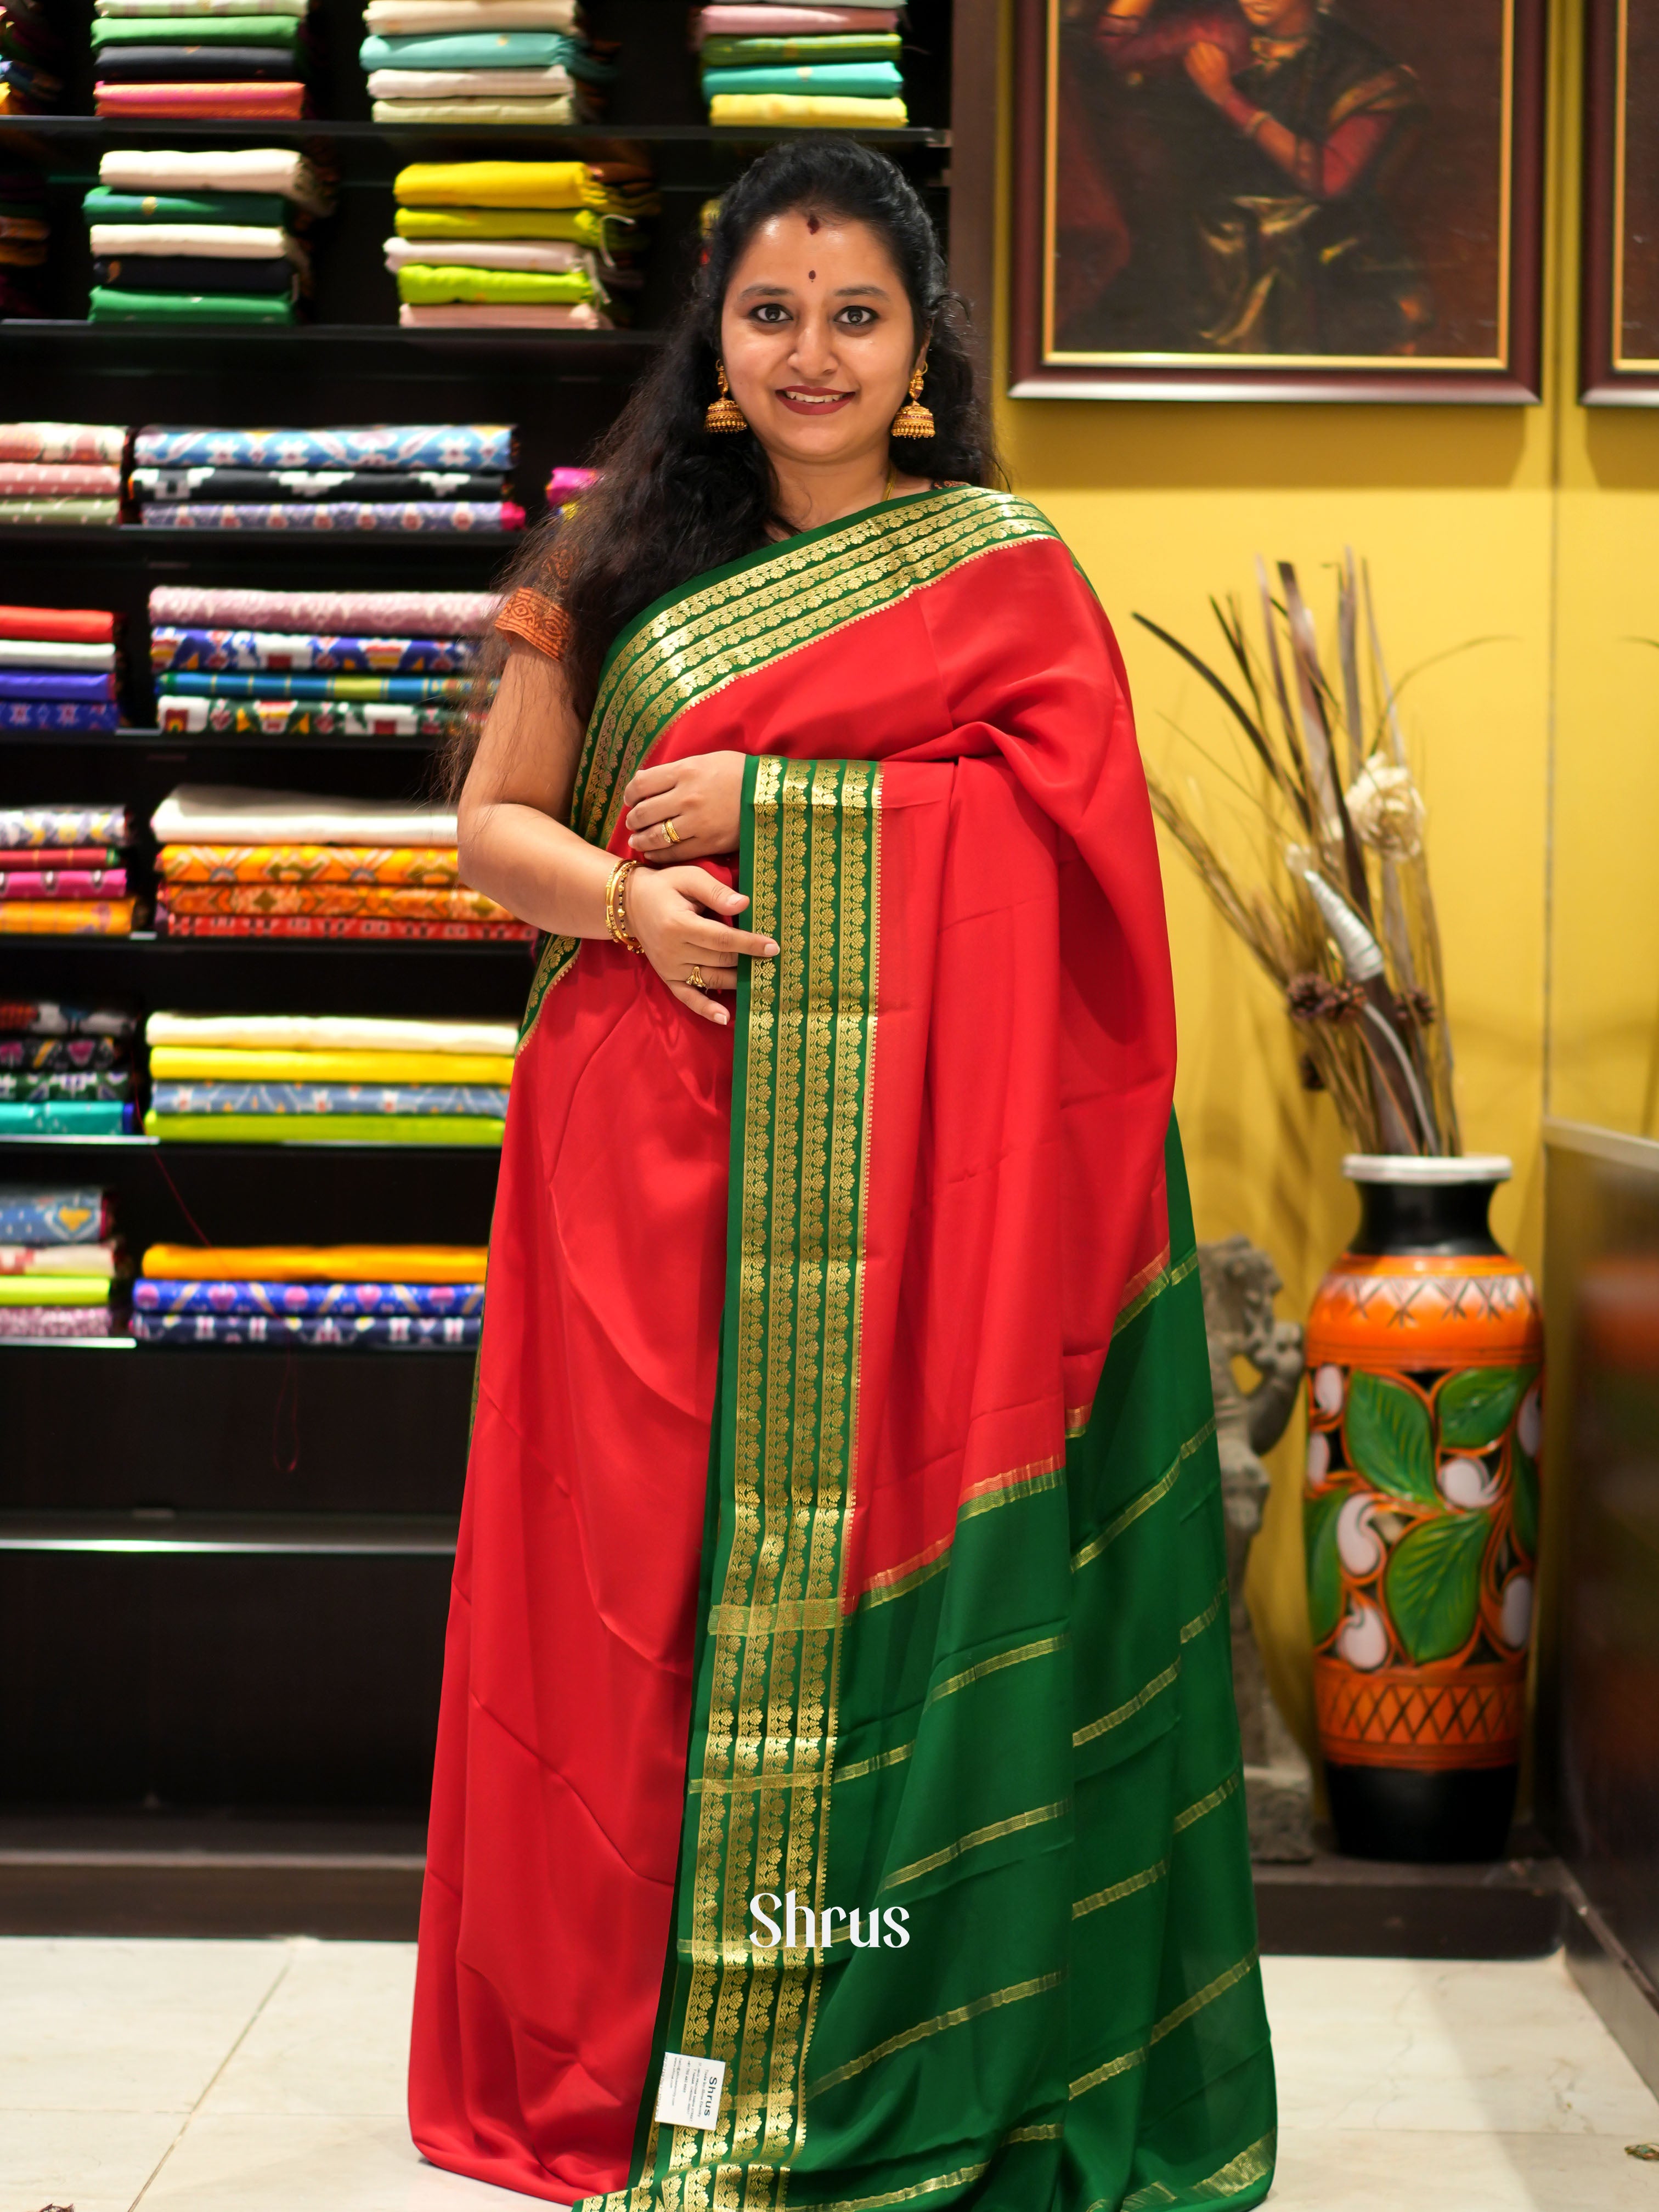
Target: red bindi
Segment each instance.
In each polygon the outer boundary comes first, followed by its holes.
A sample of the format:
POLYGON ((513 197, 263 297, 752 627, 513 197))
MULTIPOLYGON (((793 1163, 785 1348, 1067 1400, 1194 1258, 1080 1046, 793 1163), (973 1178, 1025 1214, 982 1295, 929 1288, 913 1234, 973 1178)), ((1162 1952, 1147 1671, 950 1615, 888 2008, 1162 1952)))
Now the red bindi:
POLYGON ((816 270, 809 272, 809 282, 816 280, 816 270))

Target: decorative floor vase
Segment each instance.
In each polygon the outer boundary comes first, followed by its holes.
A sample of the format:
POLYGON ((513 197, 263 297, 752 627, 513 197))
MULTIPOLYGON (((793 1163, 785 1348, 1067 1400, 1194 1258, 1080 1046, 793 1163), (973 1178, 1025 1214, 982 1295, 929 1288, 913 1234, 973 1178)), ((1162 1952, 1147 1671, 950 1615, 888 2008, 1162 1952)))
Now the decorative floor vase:
POLYGON ((1486 1224, 1490 1199, 1512 1164, 1494 1155, 1447 1158, 1352 1155, 1343 1164, 1362 1200, 1358 1234, 1319 1286, 1307 1328, 1308 1451, 1304 1515, 1317 1723, 1339 1848, 1361 1857, 1428 1862, 1477 1861, 1502 1854, 1513 1809, 1522 1739, 1537 1545, 1543 1333, 1539 1300, 1527 1270, 1500 1250, 1486 1224))

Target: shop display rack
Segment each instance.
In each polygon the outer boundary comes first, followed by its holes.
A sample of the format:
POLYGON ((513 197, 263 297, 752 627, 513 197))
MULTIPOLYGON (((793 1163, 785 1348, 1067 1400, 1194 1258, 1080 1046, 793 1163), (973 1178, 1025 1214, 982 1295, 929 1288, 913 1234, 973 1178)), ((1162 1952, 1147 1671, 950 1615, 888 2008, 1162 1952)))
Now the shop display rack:
MULTIPOLYGON (((94 1822, 107 1879, 77 1875, 83 1925, 124 1925, 122 1896, 144 1891, 146 1853, 173 1868, 192 1823, 217 1814, 266 1823, 226 1926, 293 1925, 352 1930, 340 1869, 424 1819, 473 1362, 452 1352, 150 1346, 124 1340, 0 1343, 0 1664, 9 1687, 0 1706, 0 1927, 33 1923, 27 1838, 40 1836, 43 1868, 94 1822)), ((678 0, 590 0, 590 29, 621 46, 603 127, 446 129, 374 124, 358 61, 361 4, 319 0, 316 118, 296 124, 117 121, 92 116, 88 0, 65 10, 72 57, 65 114, 0 120, 0 167, 32 167, 46 179, 52 226, 47 320, 0 322, 0 410, 7 418, 214 424, 495 421, 520 425, 519 497, 535 520, 550 467, 581 460, 653 354, 692 264, 702 210, 779 131, 719 131, 706 124, 678 0), (630 327, 610 332, 403 331, 382 248, 392 222, 392 178, 405 161, 484 156, 645 160, 663 199, 630 327), (300 146, 338 179, 338 210, 317 233, 312 319, 295 329, 165 330, 87 324, 90 260, 81 200, 107 146, 300 146)), ((167 533, 129 524, 109 530, 0 527, 0 601, 114 608, 125 621, 124 727, 115 732, 0 736, 0 803, 123 800, 138 823, 180 781, 429 799, 436 787, 432 748, 402 738, 272 739, 161 732, 148 674, 148 592, 161 581, 324 587, 489 587, 514 546, 510 537, 167 533)), ((112 1188, 127 1242, 486 1242, 498 1160, 494 1151, 394 1144, 180 1145, 131 1138, 0 1139, 0 1182, 89 1180, 112 1188)), ((530 946, 170 939, 143 930, 125 939, 0 939, 5 994, 196 1011, 357 1012, 517 1020, 528 988, 530 946)), ((954 283, 989 331, 997 25, 993 0, 912 0, 905 68, 913 127, 870 135, 921 187, 949 242, 954 283)), ((413 1862, 401 1844, 395 1908, 368 1880, 362 1933, 407 1932, 413 1862)), ((131 858, 140 896, 154 895, 147 831, 131 858)), ((181 1924, 197 1924, 185 1886, 169 1877, 181 1924)))

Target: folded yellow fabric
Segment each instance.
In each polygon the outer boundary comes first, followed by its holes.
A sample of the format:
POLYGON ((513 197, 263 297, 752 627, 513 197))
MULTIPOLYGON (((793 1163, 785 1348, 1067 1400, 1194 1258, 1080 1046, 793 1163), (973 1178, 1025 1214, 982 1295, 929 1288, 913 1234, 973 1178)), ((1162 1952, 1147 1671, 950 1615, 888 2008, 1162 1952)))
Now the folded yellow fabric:
POLYGON ((168 1115, 150 1109, 144 1116, 144 1133, 161 1140, 282 1144, 315 1142, 500 1146, 504 1134, 504 1120, 495 1117, 377 1114, 290 1115, 247 1114, 168 1115))
POLYGON ((905 127, 908 122, 907 106, 902 98, 863 98, 828 95, 718 94, 710 98, 709 119, 713 125, 810 125, 856 128, 905 127))
POLYGON ((32 1274, 27 1275, 0 1275, 0 1306, 90 1306, 107 1304, 112 1285, 106 1277, 32 1274))
POLYGON ((145 1249, 142 1273, 158 1279, 438 1283, 477 1283, 484 1280, 487 1247, 363 1245, 221 1248, 155 1244, 145 1249))
POLYGON ((513 1056, 368 1050, 335 1050, 152 1046, 149 1068, 153 1079, 197 1080, 245 1079, 305 1083, 441 1084, 507 1085, 512 1080, 513 1056))
POLYGON ((586 163, 579 161, 550 162, 485 161, 474 162, 421 163, 406 166, 394 179, 394 196, 400 204, 422 205, 577 209, 590 204, 595 186, 586 163))

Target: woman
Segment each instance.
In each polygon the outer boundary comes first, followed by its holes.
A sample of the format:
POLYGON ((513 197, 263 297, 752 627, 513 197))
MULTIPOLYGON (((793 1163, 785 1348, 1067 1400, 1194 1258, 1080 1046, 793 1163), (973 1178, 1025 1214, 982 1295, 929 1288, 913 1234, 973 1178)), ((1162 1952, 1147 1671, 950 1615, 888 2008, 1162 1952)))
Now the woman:
POLYGON ((497 627, 501 684, 459 799, 465 873, 547 932, 512 1088, 446 1674, 416 1992, 410 2103, 415 2140, 436 2163, 535 2196, 597 2208, 1109 2207, 1259 2203, 1272 2175, 1273 2104, 1231 1694, 1218 1469, 1190 1225, 1173 1135, 1171 998, 1155 851, 1119 661, 1103 617, 1048 524, 994 490, 971 373, 927 216, 896 170, 854 143, 805 139, 773 149, 726 195, 684 320, 623 415, 558 552, 527 553, 497 627))

